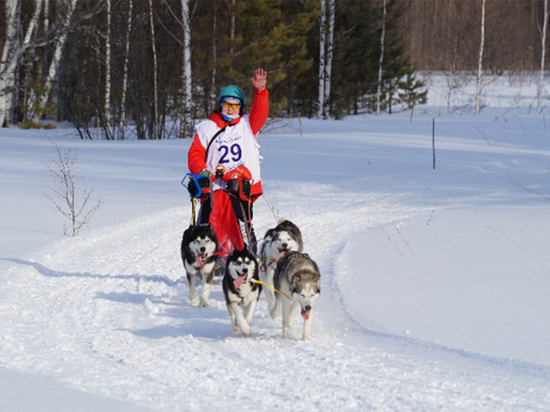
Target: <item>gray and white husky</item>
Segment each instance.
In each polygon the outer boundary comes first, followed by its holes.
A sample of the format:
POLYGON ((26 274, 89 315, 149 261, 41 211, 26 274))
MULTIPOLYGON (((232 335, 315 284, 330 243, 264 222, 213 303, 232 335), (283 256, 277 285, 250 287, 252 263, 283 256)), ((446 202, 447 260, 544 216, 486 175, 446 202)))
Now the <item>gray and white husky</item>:
POLYGON ((231 316, 233 327, 233 333, 237 333, 240 331, 247 336, 251 334, 250 324, 253 318, 262 288, 260 284, 255 283, 254 280, 259 282, 258 269, 258 263, 254 255, 246 247, 242 250, 235 249, 227 259, 225 276, 222 281, 222 285, 228 310, 231 316))
MULTIPOLYGON (((282 219, 276 227, 268 230, 265 235, 260 250, 260 277, 262 281, 267 283, 271 286, 274 286, 274 276, 276 267, 279 260, 291 251, 303 252, 303 242, 300 230, 295 224, 288 220, 282 219)), ((268 310, 271 311, 275 304, 275 298, 274 293, 269 287, 265 289, 265 295, 268 305, 268 310)))
POLYGON ((310 258, 308 254, 297 252, 288 252, 278 263, 275 271, 274 282, 276 288, 287 295, 276 294, 276 302, 274 307, 270 313, 273 320, 277 317, 282 306, 282 318, 283 336, 285 336, 291 325, 291 316, 295 308, 299 305, 301 310, 301 315, 304 320, 304 325, 302 339, 305 340, 309 339, 311 335, 311 329, 315 305, 320 295, 320 273, 317 264, 310 258))
POLYGON ((189 289, 189 298, 192 305, 199 305, 199 299, 196 287, 197 277, 201 276, 203 284, 200 302, 200 307, 205 307, 209 306, 209 298, 214 276, 218 247, 218 241, 210 224, 190 226, 184 233, 181 245, 181 255, 186 272, 189 289))

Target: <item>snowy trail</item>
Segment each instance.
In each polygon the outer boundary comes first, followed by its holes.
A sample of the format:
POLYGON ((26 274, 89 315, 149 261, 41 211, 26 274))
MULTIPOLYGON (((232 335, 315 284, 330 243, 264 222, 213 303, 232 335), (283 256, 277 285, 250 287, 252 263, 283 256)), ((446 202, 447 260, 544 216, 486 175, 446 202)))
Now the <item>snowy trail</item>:
MULTIPOLYGON (((181 234, 189 220, 188 210, 172 209, 87 236, 55 244, 28 260, 11 259, 9 271, 4 278, 5 286, 0 302, 5 328, 0 337, 0 364, 10 368, 52 377, 74 388, 166 411, 241 410, 284 410, 303 411, 322 410, 545 411, 550 403, 550 370, 544 367, 487 358, 397 336, 373 333, 363 328, 345 310, 346 296, 340 292, 336 270, 338 256, 353 235, 374 226, 391 224, 425 211, 411 206, 400 206, 397 200, 374 194, 355 196, 353 203, 340 201, 346 196, 326 192, 321 185, 309 185, 303 201, 279 192, 277 199, 279 209, 293 211, 291 218, 303 231, 307 251, 319 264, 323 278, 321 299, 314 322, 311 342, 300 342, 301 321, 295 320, 294 338, 282 339, 280 322, 269 319, 263 297, 252 325, 253 335, 249 339, 233 334, 218 280, 215 284, 210 308, 200 309, 190 306, 178 251, 181 234)), ((255 211, 258 236, 275 223, 267 203, 259 202, 255 211)))

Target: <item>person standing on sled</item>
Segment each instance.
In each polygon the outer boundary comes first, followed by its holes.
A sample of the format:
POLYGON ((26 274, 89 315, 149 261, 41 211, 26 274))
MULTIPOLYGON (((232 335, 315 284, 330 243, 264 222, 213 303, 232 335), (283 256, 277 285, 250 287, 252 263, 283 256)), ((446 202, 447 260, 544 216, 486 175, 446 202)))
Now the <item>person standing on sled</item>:
POLYGON ((260 173, 260 147, 257 141, 259 132, 267 120, 269 108, 266 71, 260 68, 255 70, 254 76, 250 79, 255 89, 253 103, 249 114, 245 114, 245 94, 239 87, 232 85, 223 88, 219 94, 218 105, 209 118, 196 126, 196 134, 188 154, 188 166, 191 174, 200 174, 210 178, 210 196, 203 200, 198 220, 200 224, 211 223, 223 252, 229 254, 234 248, 241 249, 247 244, 253 251, 256 245, 252 224, 252 204, 263 194, 260 173), (249 228, 247 234, 243 227, 249 228))

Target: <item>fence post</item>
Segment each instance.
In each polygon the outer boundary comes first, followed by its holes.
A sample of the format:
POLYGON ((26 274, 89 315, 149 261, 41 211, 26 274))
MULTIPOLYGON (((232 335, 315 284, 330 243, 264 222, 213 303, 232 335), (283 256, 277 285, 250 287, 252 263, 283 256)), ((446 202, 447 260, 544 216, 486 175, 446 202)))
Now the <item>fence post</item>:
POLYGON ((435 142, 435 118, 433 118, 432 125, 432 143, 433 161, 433 170, 437 169, 436 168, 436 161, 435 142))

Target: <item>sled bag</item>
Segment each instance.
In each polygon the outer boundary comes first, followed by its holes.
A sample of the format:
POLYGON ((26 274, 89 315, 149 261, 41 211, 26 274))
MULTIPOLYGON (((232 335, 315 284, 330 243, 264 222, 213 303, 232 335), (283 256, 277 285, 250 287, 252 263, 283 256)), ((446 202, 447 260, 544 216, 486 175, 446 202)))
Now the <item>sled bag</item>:
POLYGON ((240 250, 246 245, 250 246, 249 231, 249 227, 246 214, 239 198, 232 194, 222 190, 217 190, 209 197, 205 199, 201 206, 199 220, 201 224, 210 223, 218 239, 222 253, 227 254, 231 253, 235 247, 240 250))

